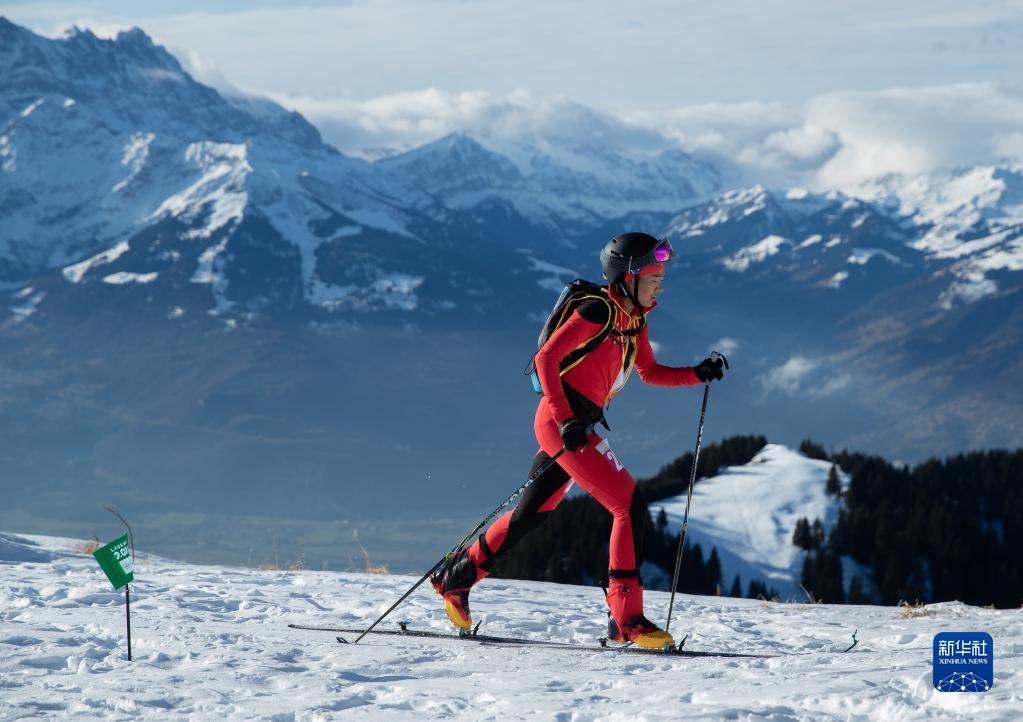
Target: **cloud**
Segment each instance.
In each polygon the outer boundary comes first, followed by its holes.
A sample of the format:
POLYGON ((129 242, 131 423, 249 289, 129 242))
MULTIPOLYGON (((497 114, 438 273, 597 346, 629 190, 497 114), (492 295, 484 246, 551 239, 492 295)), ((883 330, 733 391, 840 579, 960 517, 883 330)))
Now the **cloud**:
POLYGON ((500 97, 481 91, 447 92, 434 87, 360 101, 347 99, 324 100, 288 95, 271 95, 274 100, 301 113, 319 127, 325 138, 343 150, 350 151, 375 147, 408 147, 431 141, 453 132, 468 132, 482 138, 576 144, 581 142, 609 146, 621 151, 637 153, 653 153, 677 146, 655 129, 633 124, 610 113, 587 107, 564 96, 541 96, 522 90, 500 97))
POLYGON ((805 111, 808 121, 834 131, 841 147, 816 170, 817 186, 853 189, 871 179, 892 173, 913 174, 927 172, 943 167, 1023 160, 1019 129, 1023 124, 1023 91, 1016 85, 987 83, 968 83, 952 85, 918 88, 900 88, 870 93, 832 93, 812 99, 805 111))
POLYGON ((436 88, 398 93, 367 100, 324 99, 274 94, 273 99, 311 119, 331 142, 347 152, 376 147, 412 147, 461 130, 482 138, 519 139, 556 144, 584 141, 626 153, 653 153, 677 147, 719 163, 729 182, 777 187, 800 186, 819 191, 837 189, 861 196, 870 181, 891 174, 917 174, 948 167, 1023 161, 1023 94, 1017 86, 985 83, 883 91, 827 93, 795 108, 778 103, 705 104, 666 111, 618 113, 588 107, 565 96, 545 96, 521 90, 503 96, 481 91, 449 92, 436 88))
POLYGON ((822 360, 799 356, 793 356, 780 366, 771 369, 755 378, 760 382, 765 395, 775 392, 791 396, 801 392, 812 398, 821 398, 832 395, 850 386, 852 382, 852 376, 846 372, 830 377, 823 377, 819 374, 814 374, 825 367, 822 360))
POLYGON ((730 359, 735 352, 741 345, 738 340, 730 337, 724 337, 711 344, 710 348, 717 351, 730 359))
POLYGON ((811 396, 816 397, 822 397, 831 395, 850 386, 852 382, 852 376, 844 373, 828 379, 820 386, 811 391, 811 396))
POLYGON ((776 391, 789 395, 793 395, 798 391, 801 384, 806 377, 820 365, 819 361, 800 356, 794 356, 789 359, 781 366, 769 370, 758 377, 766 393, 776 391))
POLYGON ((760 182, 769 185, 801 185, 816 190, 840 189, 858 195, 869 181, 891 174, 917 174, 950 167, 1023 161, 1023 89, 1014 84, 985 82, 911 88, 897 88, 868 92, 834 92, 818 95, 796 108, 774 103, 715 104, 660 112, 635 113, 630 119, 662 133, 690 151, 716 153, 731 161, 747 183, 760 182))

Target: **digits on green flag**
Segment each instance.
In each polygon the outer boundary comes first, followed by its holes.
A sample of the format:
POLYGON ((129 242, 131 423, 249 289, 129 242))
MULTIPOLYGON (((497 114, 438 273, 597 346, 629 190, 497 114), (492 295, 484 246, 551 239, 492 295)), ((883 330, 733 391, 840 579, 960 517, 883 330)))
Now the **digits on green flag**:
POLYGON ((133 581, 133 561, 130 550, 128 536, 126 533, 92 553, 115 589, 119 589, 133 581))

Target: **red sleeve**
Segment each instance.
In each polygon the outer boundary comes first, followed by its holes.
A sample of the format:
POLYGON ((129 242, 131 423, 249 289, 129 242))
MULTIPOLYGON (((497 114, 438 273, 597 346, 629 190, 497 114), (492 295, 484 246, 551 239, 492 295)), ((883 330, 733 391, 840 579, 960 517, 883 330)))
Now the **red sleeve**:
POLYGON ((572 417, 573 413, 562 388, 560 373, 560 362, 569 353, 599 332, 605 325, 588 321, 575 311, 563 325, 557 329, 536 354, 535 364, 545 399, 549 406, 554 420, 559 426, 572 417))
POLYGON ((654 357, 648 336, 648 327, 644 326, 637 338, 636 359, 636 367, 642 381, 650 385, 667 386, 690 386, 702 383, 696 375, 692 367, 671 367, 659 364, 654 357))

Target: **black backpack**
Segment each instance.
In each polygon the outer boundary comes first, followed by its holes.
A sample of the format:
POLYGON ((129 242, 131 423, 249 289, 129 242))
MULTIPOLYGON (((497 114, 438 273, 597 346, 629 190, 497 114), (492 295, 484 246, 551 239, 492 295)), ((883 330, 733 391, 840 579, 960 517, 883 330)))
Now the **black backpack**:
MULTIPOLYGON (((560 363, 560 371, 562 375, 577 364, 611 335, 625 337, 638 335, 645 322, 644 316, 638 328, 623 332, 617 329, 615 324, 616 312, 608 296, 608 288, 582 279, 575 279, 564 288, 541 329, 537 343, 537 349, 541 348, 559 327, 563 325, 580 305, 587 301, 594 300, 602 302, 607 305, 607 321, 599 332, 565 356, 560 363)), ((534 390, 542 396, 543 391, 536 369, 534 352, 523 373, 530 377, 534 390)))

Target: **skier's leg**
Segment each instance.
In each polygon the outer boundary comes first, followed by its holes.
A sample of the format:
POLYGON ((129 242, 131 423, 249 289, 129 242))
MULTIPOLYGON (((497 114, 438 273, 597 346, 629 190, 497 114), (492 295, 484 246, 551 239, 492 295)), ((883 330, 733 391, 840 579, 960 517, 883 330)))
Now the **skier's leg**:
MULTIPOLYGON (((567 473, 553 463, 524 491, 515 509, 502 516, 470 546, 447 559, 431 579, 434 589, 444 597, 446 611, 453 624, 462 629, 471 629, 472 623, 468 599, 472 586, 490 574, 494 561, 509 550, 519 541, 542 524, 564 496, 570 484, 567 473)), ((530 477, 551 458, 541 450, 534 459, 530 472, 530 477)))
MULTIPOLYGON (((589 445, 578 451, 563 454, 557 461, 574 480, 612 514, 613 520, 609 550, 609 589, 607 599, 614 625, 609 625, 610 637, 629 640, 644 646, 660 647, 672 641, 670 636, 649 622, 643 614, 643 588, 640 573, 642 562, 642 543, 646 518, 646 506, 633 478, 611 449, 607 440, 592 433, 589 445)), ((549 415, 538 413, 536 431, 542 447, 550 454, 562 443, 557 425, 549 415)))

